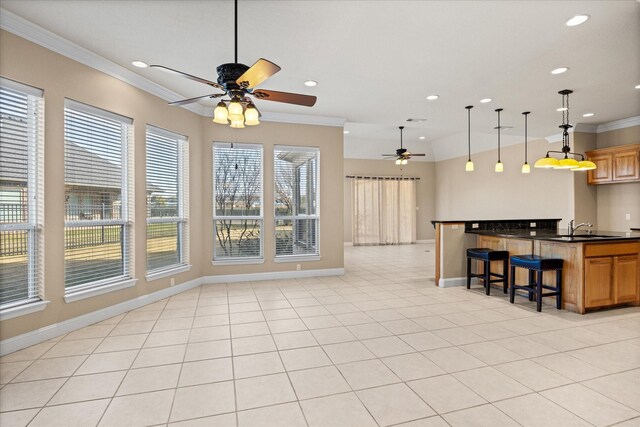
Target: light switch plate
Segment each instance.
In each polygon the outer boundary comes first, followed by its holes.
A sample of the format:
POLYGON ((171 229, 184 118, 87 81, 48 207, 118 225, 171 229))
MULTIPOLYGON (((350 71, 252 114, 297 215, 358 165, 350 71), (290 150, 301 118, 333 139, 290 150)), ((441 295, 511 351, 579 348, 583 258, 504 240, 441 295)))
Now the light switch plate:
POLYGON ((472 226, 473 229, 475 229, 479 228, 479 224, 477 223, 473 223, 472 226))
POLYGON ((625 219, 627 220, 631 220, 631 214, 627 213, 626 215, 625 213, 625 219))

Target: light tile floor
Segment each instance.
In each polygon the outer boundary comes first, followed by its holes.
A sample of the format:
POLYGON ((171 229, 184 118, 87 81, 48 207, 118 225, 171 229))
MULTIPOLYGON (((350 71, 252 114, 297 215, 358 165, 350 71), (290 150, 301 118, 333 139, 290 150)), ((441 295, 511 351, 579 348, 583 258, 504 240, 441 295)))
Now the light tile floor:
POLYGON ((0 358, 0 426, 311 426, 582 426, 640 426, 640 309, 631 307, 580 316, 546 306, 541 314, 523 297, 512 306, 497 288, 488 297, 479 289, 435 287, 433 245, 345 248, 346 276, 214 285, 206 285, 0 358))

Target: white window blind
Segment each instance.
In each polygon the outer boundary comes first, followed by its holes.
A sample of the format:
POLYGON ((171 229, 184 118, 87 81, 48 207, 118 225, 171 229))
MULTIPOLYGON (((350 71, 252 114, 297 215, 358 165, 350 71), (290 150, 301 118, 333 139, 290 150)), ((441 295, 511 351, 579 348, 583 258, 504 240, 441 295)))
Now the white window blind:
POLYGON ((319 150, 315 148, 309 148, 282 146, 276 146, 274 150, 274 181, 276 257, 319 255, 318 235, 319 225, 319 150))
POLYGON ((42 219, 43 200, 44 118, 44 101, 42 97, 42 91, 4 78, 0 78, 0 309, 3 309, 41 300, 44 296, 42 219))
POLYGON ((261 237, 263 224, 262 199, 262 147, 257 145, 232 143, 214 143, 213 149, 214 191, 214 219, 214 261, 229 260, 244 260, 252 258, 262 258, 263 254, 261 237))
POLYGON ((153 126, 147 126, 146 135, 146 181, 147 213, 147 272, 153 272, 168 269, 188 263, 188 145, 185 137, 153 126))
POLYGON ((65 138, 65 287, 70 291, 108 284, 131 277, 133 269, 133 235, 130 221, 133 217, 133 188, 132 184, 133 160, 133 128, 131 119, 66 99, 64 128, 65 138))

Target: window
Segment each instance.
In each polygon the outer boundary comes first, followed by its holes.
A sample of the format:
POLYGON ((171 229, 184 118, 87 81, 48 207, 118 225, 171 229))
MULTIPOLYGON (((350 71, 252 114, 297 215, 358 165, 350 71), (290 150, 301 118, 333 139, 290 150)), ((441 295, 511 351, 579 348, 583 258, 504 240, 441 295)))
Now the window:
POLYGON ((319 150, 314 148, 304 148, 280 146, 276 146, 274 152, 274 177, 276 257, 295 256, 319 256, 318 237, 319 213, 318 169, 319 157, 319 150))
POLYGON ((256 145, 232 143, 214 143, 213 150, 214 192, 214 219, 214 250, 213 255, 214 261, 225 261, 259 259, 263 258, 262 239, 263 214, 262 209, 262 147, 256 145))
POLYGON ((41 228, 43 217, 43 146, 44 103, 42 91, 4 78, 0 78, 0 310, 44 299, 43 278, 43 242, 41 228))
POLYGON ((66 99, 64 129, 65 143, 65 286, 68 292, 110 284, 131 278, 133 268, 133 237, 131 221, 133 217, 133 188, 132 184, 133 162, 133 128, 131 119, 127 118, 73 101, 66 99))
POLYGON ((147 126, 146 137, 146 188, 147 210, 147 271, 151 272, 169 269, 188 263, 188 245, 186 241, 188 237, 187 223, 188 211, 188 146, 186 138, 177 134, 151 126, 147 126))

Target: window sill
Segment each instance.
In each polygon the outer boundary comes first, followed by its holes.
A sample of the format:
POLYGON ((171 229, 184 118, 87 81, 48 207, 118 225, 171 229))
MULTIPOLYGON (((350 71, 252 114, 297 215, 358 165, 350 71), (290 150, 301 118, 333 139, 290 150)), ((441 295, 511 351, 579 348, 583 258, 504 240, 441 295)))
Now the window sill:
POLYGON ((185 272, 190 271, 192 266, 189 264, 186 264, 166 269, 153 271, 149 272, 145 277, 147 281, 151 281, 166 277, 171 276, 185 272))
POLYGON ((137 279, 127 279, 121 281, 109 284, 81 290, 65 294, 64 298, 66 303, 69 303, 89 298, 103 294, 135 286, 137 279))
POLYGON ((0 321, 8 320, 12 318, 29 314, 44 310, 49 302, 50 301, 39 301, 35 302, 29 303, 26 304, 8 308, 0 311, 0 321))
POLYGON ((215 261, 215 260, 211 262, 213 266, 220 266, 239 265, 264 264, 264 258, 257 259, 256 257, 252 259, 247 259, 221 260, 215 261))
POLYGON ((274 257, 274 262, 277 263, 297 262, 316 261, 320 261, 322 256, 316 255, 287 255, 289 256, 274 257))

